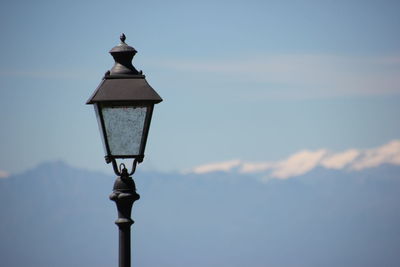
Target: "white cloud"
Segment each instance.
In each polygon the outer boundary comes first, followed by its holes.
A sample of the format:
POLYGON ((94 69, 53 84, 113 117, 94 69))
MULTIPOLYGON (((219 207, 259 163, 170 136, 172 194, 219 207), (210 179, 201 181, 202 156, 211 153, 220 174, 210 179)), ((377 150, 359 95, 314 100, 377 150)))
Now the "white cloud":
POLYGON ((218 171, 223 171, 227 172, 231 170, 235 167, 239 166, 241 163, 241 161, 239 160, 230 160, 232 161, 228 161, 216 163, 207 164, 199 166, 194 168, 191 172, 199 174, 218 171))
POLYGON ((341 153, 338 153, 329 155, 323 159, 322 160, 320 164, 325 167, 327 168, 336 169, 341 169, 348 165, 350 163, 354 161, 360 154, 359 150, 354 149, 350 149, 341 153))
POLYGON ((291 177, 300 175, 305 173, 316 167, 322 158, 328 151, 322 149, 315 151, 307 151, 307 150, 299 152, 291 156, 287 159, 279 162, 274 170, 272 171, 271 176, 275 178, 285 179, 291 177))
POLYGON ((191 172, 200 174, 217 171, 224 171, 226 172, 236 170, 241 173, 247 174, 256 173, 265 173, 267 178, 286 179, 304 174, 314 169, 315 167, 320 166, 331 169, 344 169, 352 171, 356 171, 379 166, 383 164, 387 164, 400 165, 400 140, 395 140, 376 148, 364 150, 352 149, 337 153, 330 152, 325 149, 321 149, 313 151, 308 150, 304 150, 291 155, 287 158, 279 161, 253 162, 245 162, 238 160, 228 161, 203 165, 192 169, 191 172))
POLYGON ((257 172, 266 171, 273 168, 276 164, 277 163, 269 162, 262 162, 254 163, 246 162, 241 165, 240 170, 241 173, 250 173, 257 172))
POLYGON ((0 171, 0 178, 5 178, 9 177, 9 173, 5 171, 1 170, 0 171))
POLYGON ((351 169, 357 170, 361 170, 367 168, 376 167, 383 164, 389 164, 400 165, 400 140, 396 140, 374 149, 366 150, 360 158, 360 159, 355 162, 351 165, 351 169))

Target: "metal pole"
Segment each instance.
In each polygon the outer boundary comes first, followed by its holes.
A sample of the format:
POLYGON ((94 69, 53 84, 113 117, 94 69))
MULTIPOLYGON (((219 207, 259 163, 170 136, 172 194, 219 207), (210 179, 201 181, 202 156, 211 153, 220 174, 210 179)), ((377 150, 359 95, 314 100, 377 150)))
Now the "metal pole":
POLYGON ((136 193, 136 188, 135 184, 133 180, 129 175, 126 168, 124 168, 121 173, 121 176, 117 177, 117 178, 114 184, 113 193, 110 195, 110 199, 115 202, 117 207, 118 213, 118 218, 115 222, 119 229, 119 267, 131 267, 131 244, 130 227, 134 222, 131 218, 131 213, 132 207, 134 202, 140 198, 139 194, 136 193))

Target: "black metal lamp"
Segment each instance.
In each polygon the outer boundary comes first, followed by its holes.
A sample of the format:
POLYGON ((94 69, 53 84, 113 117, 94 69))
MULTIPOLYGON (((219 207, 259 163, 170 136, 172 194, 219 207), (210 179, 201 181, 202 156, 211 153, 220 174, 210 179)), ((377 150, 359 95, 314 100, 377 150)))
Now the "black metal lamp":
POLYGON ((151 120, 154 105, 162 101, 161 98, 147 82, 144 75, 133 67, 131 62, 137 51, 125 43, 125 35, 121 33, 121 43, 110 50, 115 62, 111 70, 106 72, 104 78, 87 103, 94 106, 106 155, 105 158, 107 163, 112 163, 114 171, 118 176, 114 184, 113 192, 110 196, 111 201, 115 201, 118 211, 118 218, 115 222, 119 229, 119 267, 131 267, 131 259, 130 228, 134 221, 131 218, 131 211, 134 202, 141 197, 136 192, 136 187, 131 175, 135 172, 137 163, 143 162, 145 148, 151 120), (124 164, 120 164, 118 169, 116 159, 134 158, 132 169, 129 173, 124 164))
POLYGON ((154 105, 162 101, 161 97, 154 90, 147 82, 142 72, 137 71, 131 62, 134 56, 138 52, 133 48, 125 43, 126 36, 121 33, 121 43, 110 50, 110 54, 114 57, 115 63, 111 70, 107 71, 102 81, 86 104, 94 104, 106 156, 105 157, 107 163, 113 162, 114 171, 118 174, 120 174, 115 160, 119 158, 134 158, 135 165, 143 161, 144 153, 151 120, 154 105))

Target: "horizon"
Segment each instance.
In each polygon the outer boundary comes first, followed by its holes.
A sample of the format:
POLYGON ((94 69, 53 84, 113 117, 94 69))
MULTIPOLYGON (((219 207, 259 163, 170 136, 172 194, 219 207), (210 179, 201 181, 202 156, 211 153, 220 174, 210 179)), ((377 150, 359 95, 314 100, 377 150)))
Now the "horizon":
MULTIPOLYGON (((362 150, 358 150, 354 148, 350 148, 340 152, 336 152, 323 149, 319 149, 314 151, 306 150, 298 151, 289 155, 283 159, 276 161, 251 162, 242 160, 232 160, 210 163, 194 166, 190 169, 182 170, 163 171, 157 170, 141 170, 139 165, 138 171, 165 173, 174 173, 182 175, 191 174, 207 174, 215 172, 259 175, 263 177, 261 181, 267 182, 272 179, 277 179, 284 180, 293 178, 304 175, 319 167, 329 170, 335 171, 358 172, 375 168, 386 165, 400 166, 400 140, 392 140, 392 141, 379 147, 362 150)), ((46 165, 62 164, 72 168, 76 168, 89 171, 99 172, 105 174, 112 174, 111 170, 106 171, 96 170, 73 165, 62 159, 40 162, 31 168, 15 173, 8 173, 4 171, 0 171, 0 179, 22 174, 46 165)), ((131 164, 131 161, 125 160, 125 164, 131 164)))
MULTIPOLYGON (((378 167, 386 164, 400 166, 400 140, 392 140, 386 144, 373 148, 364 149, 348 148, 343 151, 332 151, 322 148, 314 150, 302 149, 276 161, 261 161, 253 162, 240 159, 233 159, 196 165, 186 169, 165 171, 153 169, 144 169, 144 171, 165 173, 196 174, 206 174, 212 172, 224 172, 228 173, 234 171, 238 173, 249 174, 259 174, 264 173, 264 180, 275 179, 287 179, 305 174, 318 167, 335 170, 353 171, 359 171, 378 167)), ((72 164, 65 160, 61 159, 55 159, 41 162, 27 169, 14 173, 9 173, 0 169, 0 178, 7 178, 11 176, 20 174, 48 163, 61 163, 91 171, 99 171, 103 173, 112 174, 111 168, 104 170, 98 170, 91 168, 72 164)), ((119 160, 129 166, 132 164, 132 160, 119 160)), ((141 166, 139 165, 139 171, 141 166)))

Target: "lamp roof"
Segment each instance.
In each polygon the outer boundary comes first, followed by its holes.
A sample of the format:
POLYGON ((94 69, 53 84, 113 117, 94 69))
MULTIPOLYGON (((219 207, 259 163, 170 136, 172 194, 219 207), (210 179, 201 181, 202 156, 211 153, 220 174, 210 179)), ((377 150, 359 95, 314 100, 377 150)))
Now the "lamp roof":
POLYGON ((152 87, 148 83, 145 78, 127 79, 110 79, 104 78, 94 93, 91 97, 87 102, 87 104, 93 104, 97 102, 105 102, 124 101, 128 102, 132 101, 158 103, 162 101, 162 99, 152 87))

